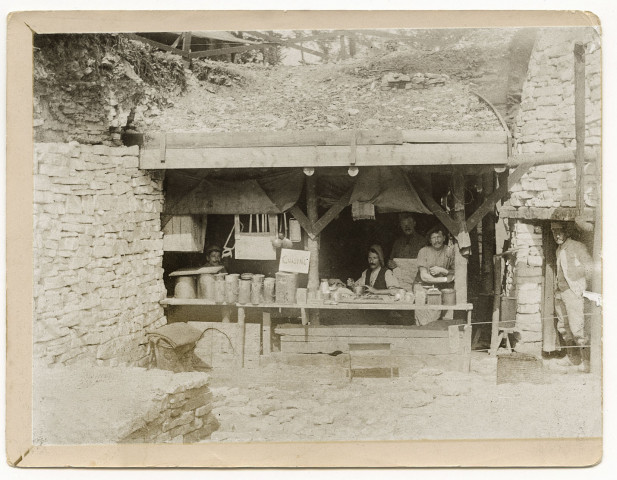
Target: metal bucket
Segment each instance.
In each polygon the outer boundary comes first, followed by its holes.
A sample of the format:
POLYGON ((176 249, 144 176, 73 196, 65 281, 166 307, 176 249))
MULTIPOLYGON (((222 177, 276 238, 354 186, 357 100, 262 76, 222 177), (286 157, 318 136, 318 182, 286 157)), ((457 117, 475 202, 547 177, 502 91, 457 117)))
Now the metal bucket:
POLYGON ((441 305, 442 303, 442 293, 439 289, 435 288, 430 288, 426 293, 427 304, 430 305, 441 305))
POLYGON ((456 292, 454 289, 450 288, 446 288, 446 289, 441 290, 442 296, 442 303, 445 305, 456 305, 456 292))

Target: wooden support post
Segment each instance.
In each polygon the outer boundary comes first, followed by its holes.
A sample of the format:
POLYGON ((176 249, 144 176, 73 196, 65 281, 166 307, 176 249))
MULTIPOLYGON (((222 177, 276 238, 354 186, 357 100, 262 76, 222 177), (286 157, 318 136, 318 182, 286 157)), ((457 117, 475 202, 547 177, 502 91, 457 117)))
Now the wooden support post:
POLYGON ((237 351, 237 357, 236 361, 239 368, 244 368, 245 343, 245 336, 246 332, 245 319, 245 311, 244 307, 238 307, 238 322, 237 351))
POLYGON ((264 355, 270 355, 272 352, 272 334, 271 313, 263 311, 262 316, 262 353, 264 355))
POLYGON ((183 54, 182 54, 185 65, 188 66, 190 65, 191 57, 190 58, 191 47, 192 33, 190 32, 186 32, 184 33, 183 42, 183 47, 182 45, 183 54))
POLYGON ((460 371, 467 373, 470 372, 471 357, 472 325, 464 325, 462 339, 459 352, 460 358, 460 371))
POLYGON ((500 312, 501 290, 501 277, 502 273, 501 264, 502 260, 500 255, 495 255, 493 258, 494 263, 493 270, 493 300, 492 323, 490 353, 491 355, 495 355, 499 346, 499 330, 500 312))
MULTIPOLYGON (((454 220, 458 223, 459 233, 467 231, 465 215, 465 190, 464 177, 462 173, 458 171, 454 173, 453 180, 454 212, 454 220)), ((456 299, 457 303, 467 303, 467 258, 462 255, 457 243, 455 247, 455 281, 456 299)))
MULTIPOLYGON (((489 295, 493 290, 493 256, 496 254, 495 221, 494 207, 486 214, 482 220, 482 265, 481 269, 483 282, 482 288, 482 292, 489 295)), ((492 172, 482 174, 483 193, 484 199, 494 191, 494 176, 492 172)))
POLYGON ((339 58, 343 60, 347 58, 347 51, 345 43, 345 37, 346 36, 342 35, 339 37, 340 43, 340 47, 339 58))
MULTIPOLYGON (((595 210, 595 224, 593 237, 592 258, 594 266, 591 285, 591 290, 596 293, 603 294, 602 281, 602 203, 601 188, 598 188, 598 201, 595 210)), ((592 310, 590 330, 590 369, 591 373, 602 376, 602 308, 595 305, 595 302, 591 307, 592 310)), ((596 177, 598 181, 598 185, 601 185, 600 179, 601 175, 601 158, 599 154, 596 166, 596 177)))
POLYGON ((543 235, 544 257, 543 267, 544 271, 543 280, 543 302, 541 307, 542 327, 542 350, 548 353, 556 351, 559 347, 556 327, 554 318, 555 312, 554 307, 555 297, 554 286, 555 280, 556 250, 557 246, 553 240, 550 228, 543 228, 543 235))
MULTIPOLYGON (((319 288, 319 259, 320 239, 319 235, 314 238, 309 237, 307 240, 308 250, 310 254, 308 281, 307 287, 309 292, 314 292, 316 296, 319 288)), ((315 176, 308 176, 306 179, 307 210, 309 220, 313 226, 318 219, 318 213, 316 187, 316 183, 315 176)), ((319 325, 319 311, 314 309, 311 313, 310 323, 313 325, 319 325)))
POLYGON ((575 128, 576 150, 575 154, 576 160, 576 201, 577 217, 581 217, 584 211, 585 204, 584 197, 584 173, 585 151, 585 46, 581 43, 574 44, 574 79, 575 87, 574 91, 575 109, 575 128))
POLYGON ((349 53, 351 58, 355 57, 357 51, 356 44, 356 38, 353 34, 348 37, 349 47, 349 53))

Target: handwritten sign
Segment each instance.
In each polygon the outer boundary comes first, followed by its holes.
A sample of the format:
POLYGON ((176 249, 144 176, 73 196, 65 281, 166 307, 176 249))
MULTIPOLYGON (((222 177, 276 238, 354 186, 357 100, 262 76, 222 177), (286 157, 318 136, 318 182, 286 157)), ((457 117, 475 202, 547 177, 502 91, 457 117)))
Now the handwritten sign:
POLYGON ((279 271, 301 273, 308 273, 309 269, 310 253, 309 251, 289 249, 281 249, 279 271))

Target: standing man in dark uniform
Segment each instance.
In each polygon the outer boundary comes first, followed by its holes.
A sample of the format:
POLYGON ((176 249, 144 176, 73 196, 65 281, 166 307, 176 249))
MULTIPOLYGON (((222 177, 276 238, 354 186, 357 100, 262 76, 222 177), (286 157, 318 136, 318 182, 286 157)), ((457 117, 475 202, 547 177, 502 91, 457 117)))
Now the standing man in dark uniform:
POLYGON ((396 239, 393 245, 391 253, 389 257, 388 266, 391 269, 398 268, 394 258, 400 258, 413 259, 417 258, 419 251, 427 245, 426 238, 416 232, 415 228, 416 224, 415 219, 411 213, 407 212, 399 213, 399 224, 403 234, 396 239))

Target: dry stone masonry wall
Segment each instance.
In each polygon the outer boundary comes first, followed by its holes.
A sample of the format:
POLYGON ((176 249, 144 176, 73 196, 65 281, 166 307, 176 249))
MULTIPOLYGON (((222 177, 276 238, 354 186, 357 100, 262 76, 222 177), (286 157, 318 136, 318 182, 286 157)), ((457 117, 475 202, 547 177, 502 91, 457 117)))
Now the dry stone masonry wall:
POLYGON ((119 439, 119 443, 194 443, 207 438, 218 428, 219 424, 212 412, 212 404, 213 396, 209 389, 207 376, 203 380, 179 383, 178 385, 170 385, 156 393, 155 397, 149 402, 150 406, 142 417, 136 419, 125 428, 131 433, 119 439))
POLYGON ((512 230, 512 247, 517 252, 514 272, 516 289, 517 306, 516 321, 515 325, 520 335, 520 340, 527 348, 538 352, 541 350, 542 332, 541 308, 542 300, 543 268, 544 260, 542 226, 530 222, 516 221, 512 230))
POLYGON ((77 364, 69 367, 57 366, 50 368, 39 365, 34 369, 33 412, 33 441, 35 445, 67 444, 150 443, 190 443, 208 438, 219 425, 213 413, 213 396, 209 388, 209 376, 201 372, 191 372, 173 373, 165 370, 128 367, 95 367, 77 364))
MULTIPOLYGON (((550 29, 539 35, 530 60, 527 76, 522 93, 522 99, 513 134, 516 154, 536 154, 576 150, 574 111, 574 43, 583 42, 586 48, 586 107, 586 148, 599 149, 601 138, 601 54, 598 35, 591 29, 550 29)), ((576 177, 574 163, 556 165, 545 165, 532 168, 512 190, 511 198, 505 204, 501 214, 504 218, 573 219, 575 215, 576 199, 576 177)), ((592 209, 597 203, 597 193, 599 186, 594 162, 585 165, 585 206, 592 209)))
POLYGON ((139 361, 145 354, 145 329, 161 326, 165 320, 159 301, 165 296, 162 266, 162 239, 160 216, 163 201, 162 180, 157 175, 138 169, 138 147, 110 147, 102 145, 84 145, 69 143, 35 143, 34 174, 34 357, 49 364, 85 361, 105 365, 139 361))

